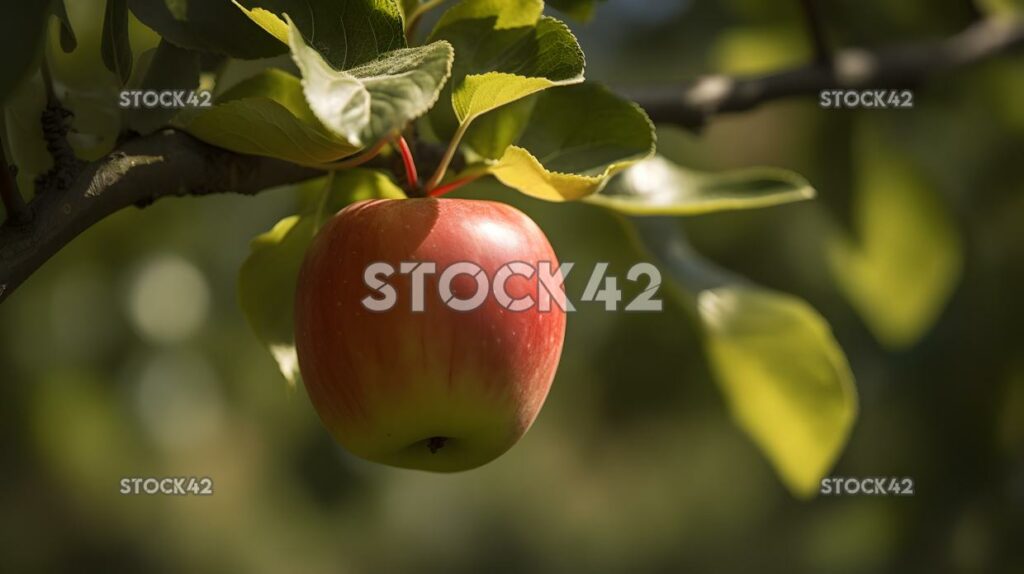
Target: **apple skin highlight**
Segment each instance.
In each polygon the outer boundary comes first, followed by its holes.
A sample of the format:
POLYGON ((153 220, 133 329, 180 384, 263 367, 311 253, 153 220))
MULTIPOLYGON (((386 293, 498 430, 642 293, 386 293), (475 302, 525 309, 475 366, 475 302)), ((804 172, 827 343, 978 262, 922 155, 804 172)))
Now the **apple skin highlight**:
MULTIPOLYGON (((496 271, 510 262, 524 262, 537 269, 543 261, 558 269, 557 257, 541 229, 526 215, 506 204, 487 201, 430 198, 362 201, 344 208, 324 226, 307 252, 298 280, 295 304, 295 339, 303 381, 315 409, 336 440, 356 456, 394 466, 444 472, 465 470, 485 464, 508 450, 531 426, 545 400, 558 365, 565 335, 566 314, 553 299, 550 311, 540 311, 537 306, 514 312, 500 305, 491 291, 480 308, 462 312, 445 305, 438 293, 438 277, 445 268, 459 262, 475 262, 493 282, 496 271), (364 283, 364 272, 371 263, 386 262, 398 270, 402 262, 435 262, 437 272, 424 278, 424 311, 412 311, 412 276, 397 272, 385 280, 396 289, 397 302, 391 309, 375 312, 364 307, 363 298, 378 294, 364 283)), ((538 302, 545 294, 536 274, 530 278, 514 274, 504 283, 508 295, 516 299, 528 295, 538 302)), ((452 283, 455 296, 468 299, 476 292, 476 280, 461 274, 452 283)))

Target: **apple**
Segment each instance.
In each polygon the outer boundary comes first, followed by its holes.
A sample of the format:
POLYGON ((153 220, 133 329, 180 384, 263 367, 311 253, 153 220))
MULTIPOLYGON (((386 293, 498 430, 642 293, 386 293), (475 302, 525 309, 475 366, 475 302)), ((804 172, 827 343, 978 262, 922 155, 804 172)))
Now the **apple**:
POLYGON ((298 280, 295 304, 295 340, 302 378, 313 405, 337 442, 359 457, 389 465, 450 473, 477 467, 503 454, 529 429, 545 400, 559 363, 567 318, 557 299, 545 311, 539 301, 553 296, 540 279, 540 273, 498 274, 508 264, 551 267, 561 284, 556 255, 541 229, 526 215, 507 204, 475 200, 419 198, 363 201, 346 207, 325 224, 308 250, 298 280), (444 301, 445 270, 455 264, 476 265, 486 276, 463 273, 448 277, 447 299, 473 300, 487 282, 487 296, 476 308, 459 310, 444 301), (494 294, 500 290, 510 299, 538 302, 527 309, 513 311, 494 294), (381 310, 383 294, 390 291, 392 306, 381 310), (367 273, 371 269, 393 268, 391 275, 367 273), (423 264, 419 273, 401 271, 406 270, 423 264))

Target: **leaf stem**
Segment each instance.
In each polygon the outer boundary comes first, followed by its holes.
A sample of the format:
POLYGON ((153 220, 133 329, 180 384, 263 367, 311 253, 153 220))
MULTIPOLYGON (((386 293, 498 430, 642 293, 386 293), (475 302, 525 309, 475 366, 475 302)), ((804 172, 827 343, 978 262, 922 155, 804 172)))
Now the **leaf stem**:
POLYGON ((381 139, 366 151, 361 154, 334 163, 326 164, 326 167, 330 170, 348 169, 357 167, 375 158, 381 151, 387 143, 387 139, 381 139))
POLYGON ((455 180, 449 183, 435 188, 428 192, 428 196, 433 197, 439 197, 444 195, 476 180, 483 176, 485 173, 478 173, 455 180))
POLYGON ((419 179, 415 162, 410 148, 406 140, 402 135, 398 135, 395 139, 395 143, 403 161, 408 186, 410 191, 416 191, 419 187, 419 179))
POLYGON ((461 123, 445 151, 441 161, 433 174, 426 184, 425 189, 428 194, 438 185, 443 178, 471 122, 471 120, 466 120, 461 123))

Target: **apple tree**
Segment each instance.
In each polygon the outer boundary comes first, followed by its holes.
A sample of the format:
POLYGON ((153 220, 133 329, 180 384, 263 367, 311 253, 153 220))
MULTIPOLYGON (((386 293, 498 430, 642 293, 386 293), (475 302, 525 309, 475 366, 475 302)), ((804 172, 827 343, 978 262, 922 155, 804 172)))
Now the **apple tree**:
MULTIPOLYGON (((701 256, 686 240, 686 218, 722 211, 765 209, 830 193, 789 170, 757 166, 726 172, 702 172, 656 152, 657 123, 698 131, 719 115, 750 110, 766 102, 840 88, 861 89, 911 84, 1000 53, 1024 39, 1020 27, 998 18, 983 19, 958 35, 905 49, 887 51, 831 50, 814 1, 803 1, 813 56, 807 64, 764 74, 708 76, 686 84, 633 90, 587 81, 585 55, 564 18, 585 21, 601 14, 597 0, 504 0, 214 0, 203 2, 106 0, 100 41, 79 42, 64 0, 25 2, 5 8, 0 31, 5 57, 0 75, 5 166, 2 188, 6 217, 0 232, 0 301, 12 296, 29 276, 76 236, 119 210, 173 196, 199 196, 227 192, 250 194, 288 185, 300 209, 251 241, 251 253, 239 271, 238 298, 253 330, 291 385, 301 379, 293 311, 300 268, 316 237, 346 205, 373 199, 454 202, 446 194, 473 199, 487 194, 485 183, 497 184, 545 202, 589 204, 614 214, 642 257, 664 272, 666 288, 702 330, 704 354, 734 417, 796 496, 812 495, 839 455, 857 416, 857 395, 850 367, 825 318, 800 297, 763 287, 701 256), (110 72, 109 78, 52 78, 61 53, 45 54, 41 47, 52 22, 57 22, 62 53, 93 49, 110 72), (93 121, 93 139, 74 138, 76 121, 93 121), (72 99, 68 84, 78 83, 101 97, 72 99), (147 105, 147 94, 172 94, 147 105)), ((877 219, 895 210, 914 226, 925 197, 896 198, 866 193, 859 229, 868 236, 864 246, 846 238, 833 245, 836 279, 881 339, 899 347, 924 334, 948 296, 960 265, 957 240, 937 216, 922 223, 940 247, 922 297, 895 311, 876 294, 893 286, 871 283, 900 267, 903 255, 916 252, 899 237, 878 236, 877 219)), ((429 437, 431 452, 445 445, 438 437, 429 437)), ((884 152, 863 161, 886 163, 884 152)), ((913 177, 895 167, 891 177, 913 177)))

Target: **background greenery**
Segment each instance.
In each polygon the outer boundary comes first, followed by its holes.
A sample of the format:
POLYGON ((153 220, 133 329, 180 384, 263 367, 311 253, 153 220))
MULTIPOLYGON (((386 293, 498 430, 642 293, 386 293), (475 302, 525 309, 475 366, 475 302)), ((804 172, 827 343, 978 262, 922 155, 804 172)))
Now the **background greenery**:
MULTIPOLYGON (((252 237, 295 210, 293 195, 282 189, 250 198, 227 196, 161 201, 145 209, 120 212, 73 241, 0 308, 0 415, 5 462, 0 485, 0 556, 5 570, 124 568, 151 571, 551 571, 1010 572, 1024 569, 1020 538, 1024 530, 1024 213, 1024 63, 1019 56, 996 61, 918 89, 915 111, 861 112, 820 111, 813 98, 777 103, 754 112, 717 119, 699 136, 668 128, 659 130, 659 151, 691 168, 720 169, 764 164, 790 168, 809 178, 820 194, 814 202, 682 220, 695 247, 720 264, 773 289, 799 295, 827 317, 856 374, 861 413, 833 476, 912 476, 917 492, 913 498, 793 498, 749 439, 734 425, 707 368, 697 325, 671 298, 663 314, 605 313, 599 304, 583 305, 570 319, 562 365, 546 406, 531 432, 508 454, 479 470, 448 476, 392 469, 358 461, 334 446, 301 390, 290 391, 242 318, 235 293, 237 273, 252 237), (907 253, 906 258, 863 266, 868 287, 855 297, 835 262, 844 230, 864 231, 862 206, 881 190, 908 203, 880 203, 881 254, 907 253), (120 477, 211 475, 217 492, 213 497, 121 496, 120 477), (935 296, 935 316, 920 339, 902 345, 900 312, 935 296), (907 264, 937 251, 957 261, 947 281, 931 281, 907 264)), ((676 82, 706 71, 756 72, 804 62, 810 56, 796 3, 609 0, 589 24, 570 23, 587 55, 589 79, 623 87, 676 82)), ((483 182, 458 191, 461 196, 498 198, 522 208, 543 227, 561 257, 584 269, 605 260, 620 277, 639 257, 614 217, 592 205, 543 203, 483 182)), ((967 2, 829 3, 830 30, 840 44, 879 45, 945 36, 964 27, 967 2)), ((116 119, 88 112, 116 94, 117 81, 99 58, 98 1, 69 5, 84 61, 60 55, 56 21, 51 32, 54 74, 72 93, 79 114, 73 143, 82 152, 117 133, 116 119), (109 79, 110 91, 96 90, 97 77, 109 79)), ((260 63, 230 64, 226 84, 251 75, 260 63)), ((136 23, 132 31, 136 54, 156 37, 136 23)), ((567 288, 581 294, 587 276, 573 275, 567 288)))

